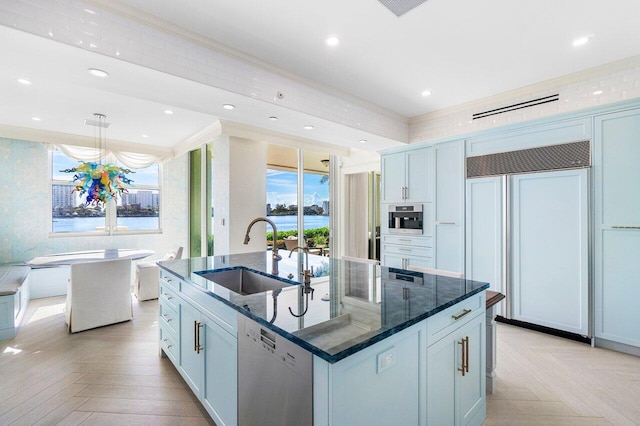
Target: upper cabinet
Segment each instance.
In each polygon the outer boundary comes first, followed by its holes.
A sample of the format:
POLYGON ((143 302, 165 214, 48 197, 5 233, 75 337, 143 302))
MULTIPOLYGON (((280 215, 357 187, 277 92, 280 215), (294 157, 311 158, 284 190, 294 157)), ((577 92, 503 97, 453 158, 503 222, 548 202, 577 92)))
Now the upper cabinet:
POLYGON ((381 203, 429 202, 433 199, 432 190, 432 157, 433 147, 422 147, 424 148, 415 149, 402 152, 383 155, 381 159, 382 177, 382 190, 381 203))

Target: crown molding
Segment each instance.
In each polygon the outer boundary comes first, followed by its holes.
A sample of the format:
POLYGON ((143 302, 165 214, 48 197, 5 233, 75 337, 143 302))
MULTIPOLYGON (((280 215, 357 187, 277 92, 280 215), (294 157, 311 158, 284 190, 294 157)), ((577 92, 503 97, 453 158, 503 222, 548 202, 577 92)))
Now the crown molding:
POLYGON ((427 122, 431 120, 469 111, 483 109, 488 105, 492 105, 509 102, 516 98, 527 96, 536 93, 548 91, 563 86, 574 84, 605 75, 629 69, 635 68, 640 66, 640 55, 637 55, 617 61, 558 77, 491 96, 444 109, 417 116, 409 119, 409 127, 427 122))
MULTIPOLYGON (((95 138, 91 137, 34 129, 14 126, 0 125, 0 137, 5 138, 25 141, 40 142, 46 144, 60 144, 89 147, 96 147, 96 142, 95 138)), ((159 147, 157 146, 127 142, 109 139, 107 142, 109 148, 117 151, 139 153, 153 155, 164 160, 174 157, 173 152, 170 148, 159 147)))

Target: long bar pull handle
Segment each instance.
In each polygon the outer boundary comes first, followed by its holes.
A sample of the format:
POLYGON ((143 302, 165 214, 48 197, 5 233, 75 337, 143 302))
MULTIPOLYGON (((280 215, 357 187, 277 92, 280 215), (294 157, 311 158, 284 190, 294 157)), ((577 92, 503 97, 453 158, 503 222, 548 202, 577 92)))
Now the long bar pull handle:
POLYGON ((437 224, 440 225, 455 225, 456 223, 457 222, 443 221, 438 221, 437 224))
POLYGON ((627 226, 619 225, 615 225, 611 227, 614 229, 640 229, 640 226, 627 226))
POLYGON ((456 315, 452 315, 452 317, 454 320, 458 320, 459 319, 471 312, 471 310, 469 309, 464 309, 461 314, 456 315))
POLYGON ((467 335, 465 339, 465 365, 466 373, 469 373, 469 338, 467 335))
POLYGON ((197 353, 198 347, 198 322, 194 320, 194 351, 196 351, 197 353))
POLYGON ((203 324, 198 322, 196 322, 197 326, 196 327, 196 338, 197 336, 196 343, 196 353, 199 354, 203 349, 203 348, 200 343, 200 328, 204 327, 203 326, 203 324))
POLYGON ((166 315, 167 314, 162 314, 162 316, 165 320, 165 321, 169 322, 173 320, 166 315))
POLYGON ((462 374, 462 376, 465 376, 466 372, 465 359, 466 359, 465 352, 466 352, 465 339, 461 339, 461 340, 457 342, 461 347, 461 365, 458 369, 462 374))

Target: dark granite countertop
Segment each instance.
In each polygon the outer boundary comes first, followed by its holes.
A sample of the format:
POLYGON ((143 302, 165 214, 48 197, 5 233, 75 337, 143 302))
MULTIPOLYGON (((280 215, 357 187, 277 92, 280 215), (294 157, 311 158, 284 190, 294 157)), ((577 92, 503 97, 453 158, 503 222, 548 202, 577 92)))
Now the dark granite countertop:
POLYGON ((279 279, 289 284, 274 296, 272 291, 246 295, 238 294, 201 276, 198 272, 229 269, 246 268, 271 277, 271 252, 265 252, 186 259, 158 263, 160 267, 193 285, 241 313, 253 319, 330 363, 334 363, 488 288, 488 283, 440 276, 355 262, 345 261, 321 256, 309 255, 309 264, 315 270, 311 285, 315 289, 312 301, 309 297, 307 313, 298 319, 289 310, 297 315, 304 312, 306 295, 302 291, 301 263, 305 258, 295 253, 289 258, 289 251, 280 251, 283 258, 279 263, 279 279), (287 280, 290 273, 294 278, 287 280))

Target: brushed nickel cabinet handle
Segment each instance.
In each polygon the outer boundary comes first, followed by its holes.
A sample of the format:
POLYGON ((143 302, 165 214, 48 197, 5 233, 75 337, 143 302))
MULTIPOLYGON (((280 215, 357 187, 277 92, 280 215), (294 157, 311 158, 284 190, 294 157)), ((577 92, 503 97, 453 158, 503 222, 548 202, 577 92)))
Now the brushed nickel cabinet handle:
POLYGON ((452 315, 452 317, 454 320, 458 320, 459 319, 471 312, 471 310, 469 309, 464 309, 461 314, 456 315, 452 315))
POLYGON ((640 226, 627 226, 619 225, 615 225, 611 227, 614 229, 640 229, 640 226))
POLYGON ((197 335, 196 344, 196 353, 199 354, 202 350, 203 352, 203 348, 200 343, 200 328, 202 328, 204 324, 197 322, 196 331, 196 337, 197 335))
POLYGON ((466 373, 469 373, 469 338, 470 337, 466 336, 465 341, 465 365, 466 373))
POLYGON ((465 358, 466 360, 465 354, 466 350, 465 349, 465 339, 461 339, 461 340, 457 342, 461 347, 461 365, 458 369, 462 374, 462 376, 465 376, 466 372, 465 363, 465 358))
POLYGON ((437 224, 442 225, 454 225, 457 223, 455 222, 444 221, 441 221, 437 222, 437 224))
POLYGON ((173 320, 166 315, 167 314, 162 314, 162 316, 165 320, 165 321, 169 322, 173 320))
POLYGON ((412 242, 412 239, 406 238, 400 238, 397 240, 401 241, 406 242, 412 242))

